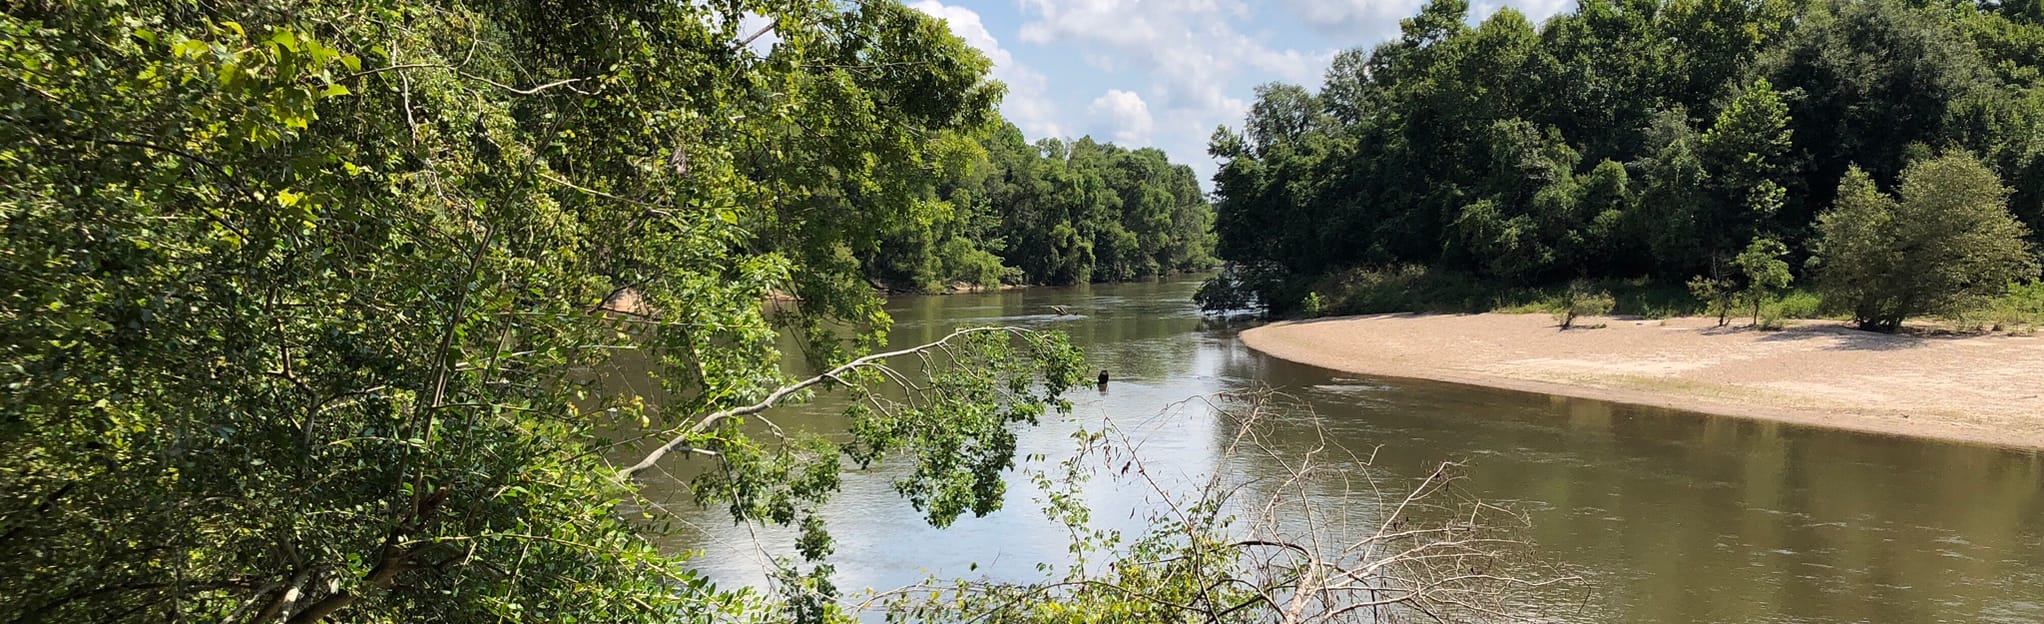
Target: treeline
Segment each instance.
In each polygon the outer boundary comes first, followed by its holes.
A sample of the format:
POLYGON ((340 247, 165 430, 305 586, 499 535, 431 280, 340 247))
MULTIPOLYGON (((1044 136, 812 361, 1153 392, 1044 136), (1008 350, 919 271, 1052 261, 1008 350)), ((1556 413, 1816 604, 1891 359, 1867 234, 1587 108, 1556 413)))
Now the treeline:
MULTIPOLYGON (((1280 313, 1298 311, 1321 279, 1360 267, 1423 266, 1507 286, 1534 286, 1580 279, 1646 278, 1658 284, 1694 285, 1704 298, 1841 272, 1823 266, 1820 217, 1844 192, 1859 198, 1897 190, 1910 165, 1948 157, 1931 178, 1962 180, 1967 198, 1994 204, 1978 224, 2009 213, 2024 225, 1994 230, 2006 236, 2032 237, 2044 220, 2044 9, 2039 3, 1758 0, 1589 0, 1537 27, 1508 7, 1471 28, 1464 0, 1436 0, 1402 23, 1400 38, 1338 55, 1318 92, 1281 83, 1263 87, 1241 129, 1217 131, 1210 151, 1225 163, 1216 178, 1218 254, 1232 269, 1206 293, 1210 305, 1236 304, 1253 296, 1280 313), (1777 261, 1794 275, 1774 275, 1777 261)), ((1972 293, 2036 274, 2021 240, 2019 257, 1985 265, 1948 258, 1955 285, 1972 293)))
POLYGON ((959 285, 991 287, 1003 284, 1065 284, 1136 280, 1212 267, 1212 211, 1192 170, 1153 148, 1131 150, 1085 138, 1069 143, 1054 138, 1029 143, 1015 126, 1001 121, 964 139, 967 164, 944 177, 938 186, 936 217, 894 229, 873 251, 866 265, 870 276, 889 286, 928 292, 959 285))

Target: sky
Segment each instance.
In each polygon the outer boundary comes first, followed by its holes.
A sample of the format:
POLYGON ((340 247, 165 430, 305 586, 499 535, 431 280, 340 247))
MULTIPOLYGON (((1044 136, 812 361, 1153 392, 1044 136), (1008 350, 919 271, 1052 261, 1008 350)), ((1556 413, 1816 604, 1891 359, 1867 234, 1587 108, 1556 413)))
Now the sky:
MULTIPOLYGON (((1050 137, 1074 139, 1085 135, 1131 148, 1158 147, 1176 162, 1192 165, 1208 189, 1216 164, 1206 153, 1206 143, 1217 125, 1239 126, 1258 84, 1281 81, 1316 89, 1336 52, 1353 47, 1371 47, 1398 34, 1398 20, 1416 13, 1424 0, 906 0, 911 7, 944 19, 952 31, 994 61, 993 77, 1009 86, 1002 114, 1032 140, 1050 137)), ((1472 23, 1506 5, 1513 6, 1537 23, 1574 3, 1570 0, 1472 0, 1472 23)))

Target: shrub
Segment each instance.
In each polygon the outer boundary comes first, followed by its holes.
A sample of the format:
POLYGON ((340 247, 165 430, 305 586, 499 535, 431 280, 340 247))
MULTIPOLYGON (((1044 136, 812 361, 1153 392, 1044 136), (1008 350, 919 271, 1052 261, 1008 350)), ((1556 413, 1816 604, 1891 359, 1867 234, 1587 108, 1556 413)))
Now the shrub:
POLYGON ((1977 313, 1955 315, 1952 320, 1960 326, 2028 335, 2036 332, 2037 328, 2044 327, 2044 282, 2031 281, 2010 284, 2002 295, 1994 299, 1977 313))
POLYGON ((1330 293, 1325 304, 1330 314, 1366 314, 1396 312, 1478 312, 1505 305, 1496 299, 1501 296, 1510 297, 1515 293, 1466 274, 1414 265, 1401 265, 1388 267, 1362 268, 1341 272, 1317 283, 1313 291, 1330 293))
POLYGON ((1309 292, 1303 300, 1301 304, 1301 312, 1304 317, 1309 318, 1318 317, 1322 315, 1323 309, 1323 300, 1318 292, 1309 292))
POLYGON ((1690 293, 1705 306, 1703 310, 1705 314, 1717 317, 1717 324, 1721 327, 1727 324, 1736 288, 1730 279, 1698 276, 1691 279, 1687 284, 1690 293))
POLYGON ((1214 311, 1228 311, 1249 309, 1257 303, 1254 288, 1233 270, 1224 270, 1220 274, 1206 280, 1193 296, 1203 310, 1214 311))
POLYGON ((1586 282, 1579 281, 1572 284, 1556 302, 1551 314, 1562 330, 1571 329, 1579 317, 1609 314, 1616 302, 1607 291, 1595 288, 1586 282))
POLYGON ((1800 290, 1795 290, 1787 293, 1774 303, 1775 310, 1781 318, 1794 319, 1810 319, 1822 317, 1824 309, 1822 305, 1822 300, 1816 293, 1800 290))
POLYGON ((1754 325, 1758 330, 1773 331, 1784 329, 1786 325, 1785 320, 1785 312, 1781 302, 1769 302, 1759 307, 1760 311, 1755 315, 1754 325))

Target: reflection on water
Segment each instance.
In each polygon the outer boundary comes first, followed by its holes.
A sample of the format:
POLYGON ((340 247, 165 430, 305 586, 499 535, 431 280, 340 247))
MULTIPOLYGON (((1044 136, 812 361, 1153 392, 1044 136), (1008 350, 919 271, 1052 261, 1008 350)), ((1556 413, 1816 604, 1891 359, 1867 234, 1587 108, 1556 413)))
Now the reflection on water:
MULTIPOLYGON (((1376 450, 1378 468, 1414 480, 1445 459, 1467 463, 1470 493, 1529 512, 1534 554, 1590 579, 1590 595, 1551 596, 1561 615, 1580 622, 2044 622, 2044 454, 1836 432, 1593 401, 1415 381, 1364 379, 1267 358, 1239 346, 1231 324, 1202 317, 1188 300, 1195 283, 1181 282, 905 298, 890 303, 896 345, 927 343, 963 325, 1004 324, 1063 330, 1116 380, 1105 391, 1078 391, 1072 417, 1023 432, 1019 453, 1063 457, 1071 451, 1070 432, 1109 421, 1141 438, 1153 471, 1189 480, 1220 469, 1255 474, 1271 466, 1214 464, 1230 432, 1203 408, 1166 408, 1196 395, 1274 387, 1309 406, 1278 419, 1272 437, 1304 449, 1325 436, 1359 454, 1376 450)), ((934 575, 1034 580, 1036 562, 1062 562, 1069 537, 1037 512, 1026 487, 1016 484, 1005 510, 936 531, 892 491, 889 466, 850 476, 826 515, 836 539, 841 588, 891 588, 934 575)), ((654 483, 648 493, 692 526, 673 546, 703 552, 694 563, 726 583, 761 583, 763 551, 786 554, 787 533, 732 525, 721 511, 695 509, 678 483, 654 483)), ((1142 490, 1097 482, 1086 491, 1100 518, 1119 523, 1150 503, 1142 490)), ((790 409, 775 421, 831 432, 835 412, 820 406, 790 409)))

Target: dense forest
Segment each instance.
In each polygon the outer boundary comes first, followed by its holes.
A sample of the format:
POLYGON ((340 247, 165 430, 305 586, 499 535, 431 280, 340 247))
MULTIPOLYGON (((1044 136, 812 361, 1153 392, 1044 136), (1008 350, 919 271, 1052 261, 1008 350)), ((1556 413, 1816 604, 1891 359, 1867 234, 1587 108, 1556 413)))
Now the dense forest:
MULTIPOLYGON (((1317 307, 1369 309, 1342 284, 1419 273, 1477 281, 1494 290, 1584 280, 1638 279, 1692 289, 1705 299, 1799 279, 1845 295, 1826 299, 1872 328, 1898 315, 1937 311, 1956 294, 1985 295, 2036 275, 2035 260, 2025 248, 2044 227, 2044 13, 2036 3, 1880 0, 1590 0, 1537 26, 1508 7, 1472 26, 1465 0, 1435 0, 1402 23, 1401 36, 1374 48, 1349 50, 1337 56, 1317 92, 1284 83, 1263 86, 1240 130, 1218 130, 1210 149, 1225 164, 1216 178, 1218 254, 1230 268, 1204 295, 1210 307, 1259 299, 1279 314, 1317 307), (1911 255, 1875 275, 1893 288, 1876 298, 1840 266, 1873 262, 1871 255, 1825 259, 1823 215, 1846 199, 1898 190, 1907 204, 1964 196, 1988 206, 1966 233, 1982 235, 1957 255, 1911 255), (1956 271, 1937 292, 1913 292, 1906 272, 1956 271), (1919 199, 1909 199, 1905 171, 1925 164, 1919 199)), ((1928 229, 1911 236, 1906 213, 1857 212, 1891 234, 1890 246, 1857 250, 1895 255, 1951 241, 1928 229)))
POLYGON ((934 219, 909 224, 889 234, 866 261, 870 275, 885 284, 921 291, 937 291, 955 284, 989 287, 1005 284, 1067 284, 1134 280, 1210 268, 1212 212, 1193 172, 1156 149, 1129 150, 1083 138, 1070 143, 1051 137, 1030 144, 1012 124, 996 123, 974 134, 983 156, 937 186, 936 204, 944 210, 934 219))

